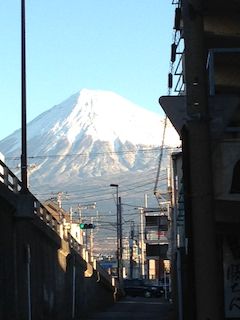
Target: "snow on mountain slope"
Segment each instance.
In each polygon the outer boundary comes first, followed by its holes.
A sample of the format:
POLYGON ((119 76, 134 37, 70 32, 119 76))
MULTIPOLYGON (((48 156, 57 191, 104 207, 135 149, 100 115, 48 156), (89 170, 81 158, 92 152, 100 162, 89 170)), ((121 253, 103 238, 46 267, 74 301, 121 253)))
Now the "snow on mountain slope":
MULTIPOLYGON (((124 233, 129 234, 129 208, 132 208, 131 219, 138 221, 138 214, 134 208, 143 206, 144 195, 148 193, 148 206, 156 206, 156 200, 153 194, 153 189, 156 177, 164 124, 164 119, 157 114, 141 108, 112 92, 88 90, 84 89, 40 115, 28 124, 27 130, 28 142, 28 173, 30 190, 41 201, 51 198, 55 198, 59 192, 68 195, 68 199, 62 201, 63 206, 66 210, 71 206, 74 211, 79 204, 96 202, 98 214, 95 238, 102 251, 109 250, 109 242, 106 235, 116 236, 115 224, 116 205, 114 201, 114 188, 109 187, 110 183, 119 184, 119 192, 123 199, 123 218, 126 217, 123 227, 124 233)), ((21 151, 21 132, 18 130, 0 142, 0 151, 5 155, 7 164, 15 174, 20 174, 19 168, 21 151)), ((181 145, 177 134, 169 123, 166 130, 165 146, 175 147, 181 145)), ((160 183, 162 190, 166 190, 166 175, 162 174, 160 183)), ((95 214, 83 211, 84 221, 90 222, 90 216, 95 214)), ((168 148, 163 152, 163 169, 167 164, 167 158, 168 148)))
MULTIPOLYGON (((28 155, 34 163, 33 177, 39 180, 54 179, 58 181, 74 176, 82 177, 87 176, 100 176, 104 174, 111 174, 133 170, 141 170, 153 161, 141 149, 157 147, 161 144, 164 119, 158 115, 145 109, 141 108, 113 92, 83 89, 63 102, 40 115, 28 124, 27 132, 28 140, 28 155)), ((0 142, 0 150, 7 157, 20 157, 20 129, 0 142)), ((172 126, 167 126, 165 145, 176 146, 180 144, 178 136, 172 126)))

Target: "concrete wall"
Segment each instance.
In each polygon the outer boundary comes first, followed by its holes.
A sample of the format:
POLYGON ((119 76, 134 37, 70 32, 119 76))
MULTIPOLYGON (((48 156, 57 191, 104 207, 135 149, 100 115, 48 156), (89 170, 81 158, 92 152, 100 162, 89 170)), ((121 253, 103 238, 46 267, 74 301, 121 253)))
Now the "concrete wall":
POLYGON ((86 262, 76 250, 69 245, 68 241, 61 239, 57 233, 38 216, 33 214, 28 217, 20 217, 17 207, 24 208, 23 202, 19 205, 22 198, 18 195, 8 190, 6 186, 0 183, 0 219, 2 228, 0 234, 0 319, 8 320, 52 320, 81 319, 82 315, 102 308, 114 302, 114 289, 111 284, 111 279, 95 264, 95 269, 90 263, 86 262))
POLYGON ((239 194, 232 194, 230 193, 233 175, 234 167, 236 163, 240 160, 240 143, 235 141, 224 141, 215 146, 213 157, 214 180, 215 198, 219 199, 232 200, 239 200, 240 198, 239 194))

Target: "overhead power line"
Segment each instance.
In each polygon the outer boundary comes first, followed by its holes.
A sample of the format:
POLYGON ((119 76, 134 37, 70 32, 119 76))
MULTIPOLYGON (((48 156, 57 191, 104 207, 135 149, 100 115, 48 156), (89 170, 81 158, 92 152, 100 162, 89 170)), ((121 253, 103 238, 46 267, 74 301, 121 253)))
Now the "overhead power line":
MULTIPOLYGON (((92 198, 99 198, 97 202, 102 201, 110 200, 113 198, 109 196, 110 193, 109 188, 101 188, 96 190, 95 189, 93 194, 89 194, 89 192, 93 190, 93 186, 92 188, 80 190, 79 189, 72 189, 74 190, 68 189, 65 192, 69 195, 69 199, 72 203, 76 197, 78 199, 74 201, 80 202, 79 201, 79 197, 81 200, 84 200, 92 198), (101 197, 105 197, 102 200, 101 197)), ((145 179, 140 181, 136 181, 135 183, 124 185, 121 189, 121 195, 124 195, 123 196, 133 190, 135 190, 134 194, 139 193, 143 193, 142 187, 143 188, 145 187, 144 191, 145 190, 151 191, 152 189, 152 178, 145 179)), ((54 193, 53 189, 51 192, 45 192, 43 193, 35 192, 33 193, 37 196, 51 197, 54 193)), ((166 179, 165 175, 158 181, 165 181, 166 179)), ((96 188, 98 188, 97 185, 96 188)))
MULTIPOLYGON (((115 154, 124 154, 140 152, 159 152, 160 149, 161 151, 161 147, 156 147, 152 148, 141 149, 125 150, 117 151, 97 152, 91 153, 91 155, 96 155, 115 154)), ((82 152, 84 153, 76 153, 62 154, 58 154, 42 155, 28 156, 28 159, 43 159, 50 158, 67 157, 84 156, 88 156, 90 153, 82 152)), ((4 158, 7 160, 20 160, 20 156, 8 156, 4 158)), ((174 149, 179 147, 171 147, 167 146, 163 148, 165 149, 168 150, 174 149)))
POLYGON ((156 195, 157 191, 158 184, 159 180, 159 177, 161 169, 162 160, 164 147, 165 137, 166 130, 167 124, 167 116, 165 116, 164 123, 163 133, 162 140, 162 144, 160 150, 159 160, 158 164, 158 168, 157 172, 156 179, 154 187, 154 195, 156 195))

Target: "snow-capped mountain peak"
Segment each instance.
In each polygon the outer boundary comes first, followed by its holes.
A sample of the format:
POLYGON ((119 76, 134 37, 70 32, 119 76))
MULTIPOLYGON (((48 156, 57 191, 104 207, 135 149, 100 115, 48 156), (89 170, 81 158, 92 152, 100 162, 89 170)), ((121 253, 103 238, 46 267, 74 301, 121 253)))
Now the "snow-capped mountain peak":
MULTIPOLYGON (((35 174, 38 179, 49 179, 60 180, 59 174, 82 176, 100 176, 104 174, 113 174, 130 170, 143 170, 151 160, 137 151, 142 148, 156 147, 161 146, 164 123, 164 119, 157 114, 141 108, 113 92, 83 89, 66 100, 40 115, 29 123, 27 128, 28 146, 28 155, 34 159, 38 159, 35 174)), ((20 156, 20 129, 0 142, 0 151, 8 157, 15 156, 20 156)), ((165 145, 177 147, 180 143, 178 136, 172 126, 167 125, 165 145)))
MULTIPOLYGON (((57 122, 54 118, 55 124, 49 124, 52 128, 52 132, 56 135, 64 135, 71 144, 80 138, 83 134, 91 136, 94 141, 98 140, 109 141, 112 145, 117 138, 123 143, 130 141, 135 144, 150 144, 159 145, 162 126, 161 124, 162 120, 159 115, 153 113, 137 106, 127 100, 112 92, 88 90, 84 89, 74 95, 64 102, 56 107, 59 110, 51 109, 59 117, 57 122)), ((47 115, 51 119, 51 115, 47 115)))

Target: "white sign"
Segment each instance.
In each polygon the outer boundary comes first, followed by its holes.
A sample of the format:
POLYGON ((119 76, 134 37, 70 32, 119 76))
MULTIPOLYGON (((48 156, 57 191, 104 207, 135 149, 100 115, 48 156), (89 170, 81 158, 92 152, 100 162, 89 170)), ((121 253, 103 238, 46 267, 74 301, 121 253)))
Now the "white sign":
POLYGON ((239 242, 237 238, 231 238, 224 241, 223 250, 223 255, 224 277, 224 284, 225 306, 225 318, 240 318, 240 247, 239 242))

